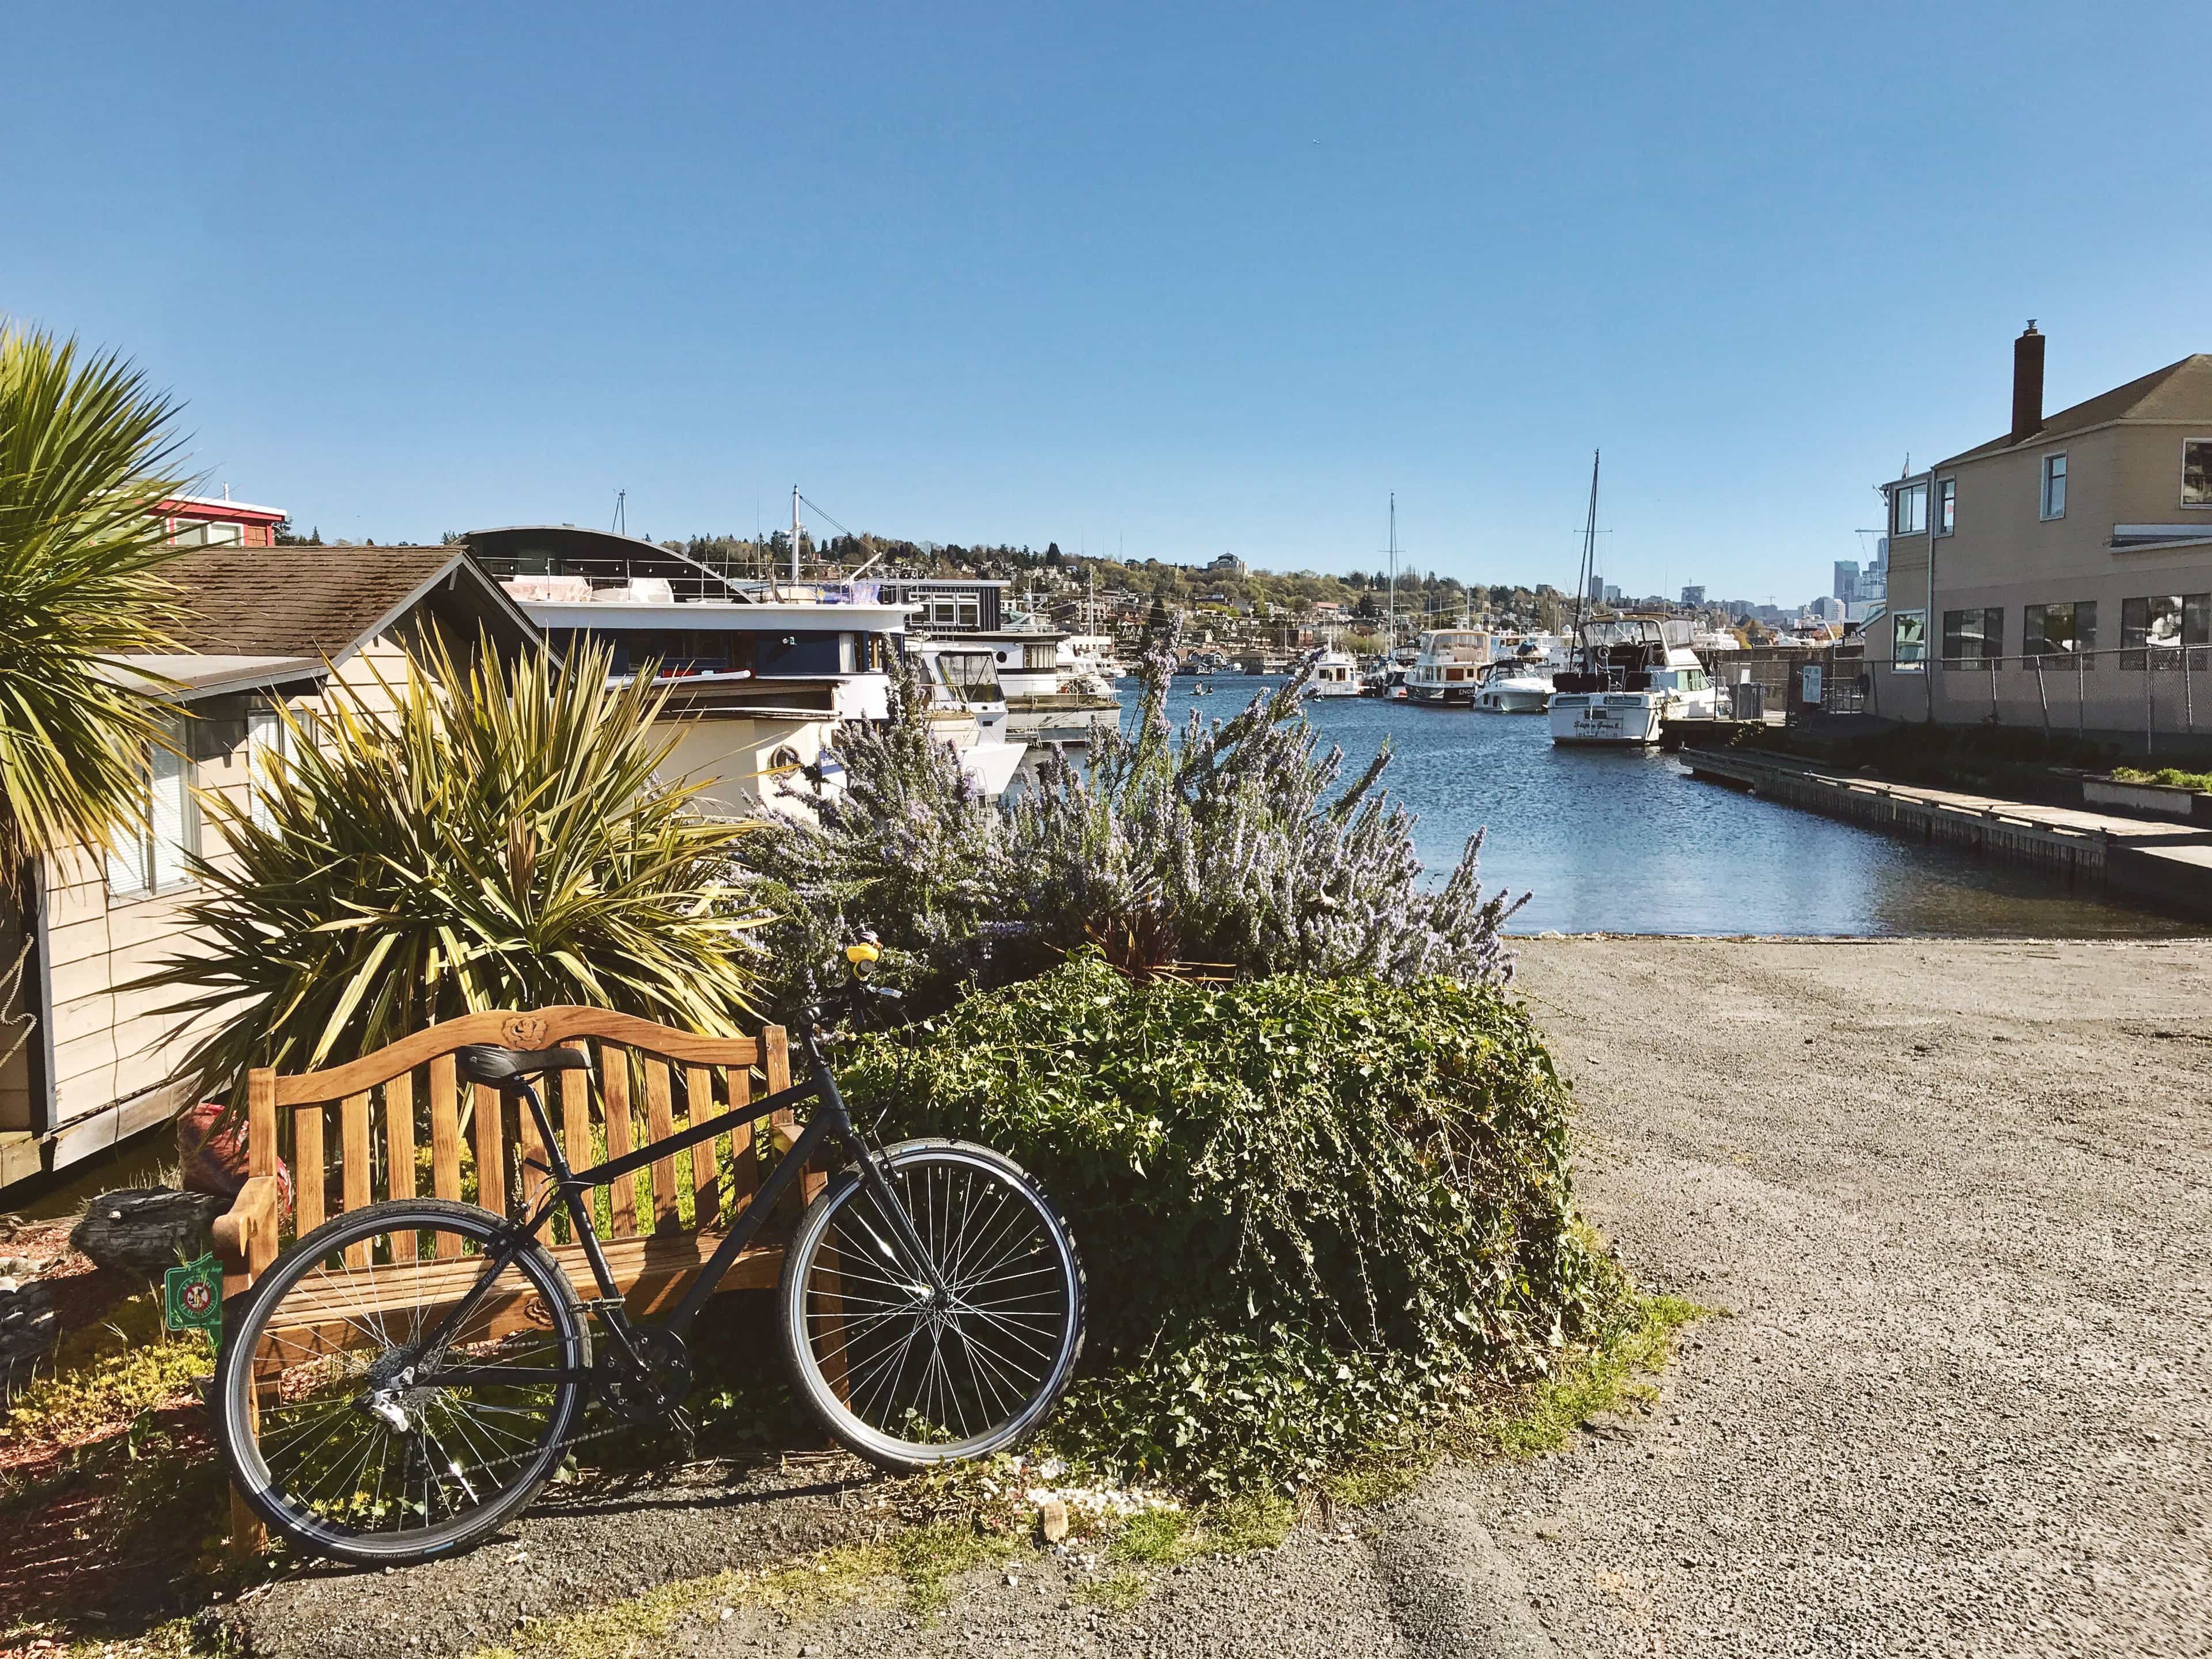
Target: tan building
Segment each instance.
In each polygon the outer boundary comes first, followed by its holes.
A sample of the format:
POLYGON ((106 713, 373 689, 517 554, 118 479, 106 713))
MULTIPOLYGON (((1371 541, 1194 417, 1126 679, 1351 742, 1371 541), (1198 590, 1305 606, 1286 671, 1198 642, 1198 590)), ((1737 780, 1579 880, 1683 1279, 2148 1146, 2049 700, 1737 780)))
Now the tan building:
POLYGON ((537 639, 537 629, 463 547, 260 547, 235 542, 200 546, 165 568, 192 609, 175 631, 191 654, 145 659, 132 665, 167 682, 179 710, 176 750, 148 756, 149 833, 129 838, 112 854, 79 847, 41 863, 27 916, 0 898, 0 1185, 73 1163, 170 1118, 192 1098, 191 1080, 173 1077, 183 1048, 174 1021, 155 1012, 173 995, 126 988, 161 958, 190 947, 180 913, 197 891, 189 855, 222 856, 216 828, 200 804, 209 793, 249 803, 255 753, 288 740, 276 705, 312 709, 333 679, 373 690, 378 673, 389 684, 404 672, 404 644, 419 629, 435 627, 467 646, 484 629, 505 649, 537 639))
POLYGON ((2124 743, 2136 750, 2173 757, 2212 746, 2212 354, 2197 354, 2047 417, 2042 412, 2045 337, 2032 325, 2015 342, 2012 428, 2003 435, 1916 474, 1881 485, 1888 516, 1887 601, 1866 626, 1869 712, 1906 720, 2041 726, 2124 743))

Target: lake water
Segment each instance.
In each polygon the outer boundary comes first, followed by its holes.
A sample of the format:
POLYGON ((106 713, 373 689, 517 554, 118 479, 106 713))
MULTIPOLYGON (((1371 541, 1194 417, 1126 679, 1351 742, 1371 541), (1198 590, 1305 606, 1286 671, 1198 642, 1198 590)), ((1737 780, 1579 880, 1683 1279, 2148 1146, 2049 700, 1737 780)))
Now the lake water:
MULTIPOLYGON (((1560 748, 1550 742, 1548 720, 1350 698, 1310 701, 1313 724, 1346 752, 1346 771, 1355 773, 1386 738, 1396 752, 1382 783, 1419 817, 1416 842, 1425 865, 1439 874, 1455 862, 1468 835, 1487 827, 1481 866, 1486 886, 1532 896, 1510 924, 1512 930, 1717 934, 2142 936, 2204 931, 2103 898, 2094 888, 2074 889, 2025 867, 1895 837, 1692 779, 1674 757, 1657 752, 1560 748)), ((1191 678, 1176 679, 1170 709, 1179 726, 1194 706, 1210 718, 1226 718, 1277 680, 1219 674, 1212 695, 1194 700, 1191 678)), ((1123 683, 1125 708, 1134 702, 1134 683, 1123 683)))

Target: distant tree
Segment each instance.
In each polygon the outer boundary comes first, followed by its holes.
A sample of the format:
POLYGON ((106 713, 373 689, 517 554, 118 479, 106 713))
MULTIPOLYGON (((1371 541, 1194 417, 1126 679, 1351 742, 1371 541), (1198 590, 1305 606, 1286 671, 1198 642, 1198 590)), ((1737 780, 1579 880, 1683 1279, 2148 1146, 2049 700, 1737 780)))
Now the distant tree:
POLYGON ((1055 541, 1049 543, 1045 553, 1045 561, 1049 565, 1060 565, 1063 561, 1063 556, 1055 541))

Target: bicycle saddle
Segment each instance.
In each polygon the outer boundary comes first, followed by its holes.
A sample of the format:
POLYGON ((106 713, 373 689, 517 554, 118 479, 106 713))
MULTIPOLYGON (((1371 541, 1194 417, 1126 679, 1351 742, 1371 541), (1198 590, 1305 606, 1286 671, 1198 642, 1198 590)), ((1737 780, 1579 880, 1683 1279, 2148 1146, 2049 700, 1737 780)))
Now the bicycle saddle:
POLYGON ((466 1045, 454 1050, 458 1073, 464 1079, 487 1085, 500 1086, 532 1076, 553 1072, 590 1069, 590 1059, 585 1052, 560 1046, 531 1052, 491 1045, 466 1045))

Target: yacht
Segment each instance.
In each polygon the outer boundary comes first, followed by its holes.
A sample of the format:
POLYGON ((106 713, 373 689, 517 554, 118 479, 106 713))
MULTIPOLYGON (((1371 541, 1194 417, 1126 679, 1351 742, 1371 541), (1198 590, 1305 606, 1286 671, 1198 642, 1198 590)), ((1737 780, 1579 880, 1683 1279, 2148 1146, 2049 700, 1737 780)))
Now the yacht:
POLYGON ((1004 794, 1030 745, 1010 738, 1008 706, 992 647, 957 637, 944 639, 909 638, 907 652, 920 669, 928 692, 927 718, 933 732, 955 748, 964 775, 987 800, 1004 794))
POLYGON ((1690 645, 1690 623, 1638 617, 1586 621, 1578 626, 1575 666, 1554 676, 1550 709, 1552 735, 1556 744, 1640 746, 1657 743, 1665 720, 1710 720, 1716 717, 1717 698, 1713 684, 1690 645))
POLYGON ((1419 654, 1405 680, 1409 702, 1433 706, 1472 706, 1480 672, 1491 659, 1491 635, 1474 630, 1438 630, 1422 635, 1419 654))
POLYGON ((1317 697, 1352 697, 1358 695, 1361 688, 1357 663, 1352 655, 1332 646, 1319 652, 1309 691, 1310 695, 1317 697))

